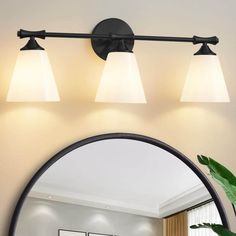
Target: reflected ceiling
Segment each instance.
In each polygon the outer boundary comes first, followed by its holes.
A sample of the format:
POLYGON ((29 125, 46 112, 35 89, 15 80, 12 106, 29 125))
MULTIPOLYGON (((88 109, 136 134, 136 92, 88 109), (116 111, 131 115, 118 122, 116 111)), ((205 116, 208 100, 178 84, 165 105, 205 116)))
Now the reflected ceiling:
POLYGON ((114 139, 95 142, 79 148, 71 152, 55 163, 42 176, 31 191, 30 196, 37 197, 83 205, 115 210, 120 211, 154 217, 161 217, 180 210, 210 198, 209 194, 205 187, 194 173, 187 166, 174 156, 166 151, 152 145, 138 141, 122 139, 114 139))

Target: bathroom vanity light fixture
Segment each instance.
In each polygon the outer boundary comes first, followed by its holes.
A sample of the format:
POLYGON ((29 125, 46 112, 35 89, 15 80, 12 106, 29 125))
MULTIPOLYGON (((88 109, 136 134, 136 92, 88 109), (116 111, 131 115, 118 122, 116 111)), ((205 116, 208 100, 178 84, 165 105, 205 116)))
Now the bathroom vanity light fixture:
POLYGON ((211 44, 215 45, 219 42, 217 37, 200 37, 196 36, 190 37, 175 37, 135 35, 127 23, 119 19, 111 18, 98 23, 91 34, 83 33, 61 33, 41 31, 33 31, 19 30, 17 34, 19 38, 30 38, 26 46, 22 48, 18 57, 8 94, 7 101, 58 101, 59 97, 46 52, 38 44, 34 38, 39 38, 44 39, 49 37, 60 38, 76 38, 91 39, 93 49, 98 56, 106 61, 97 93, 95 101, 98 102, 131 103, 146 103, 146 100, 135 56, 132 50, 134 45, 134 40, 157 41, 180 42, 198 44, 202 45, 199 51, 194 54, 182 95, 181 101, 202 102, 228 102, 229 98, 217 55, 211 51, 208 45, 211 44))

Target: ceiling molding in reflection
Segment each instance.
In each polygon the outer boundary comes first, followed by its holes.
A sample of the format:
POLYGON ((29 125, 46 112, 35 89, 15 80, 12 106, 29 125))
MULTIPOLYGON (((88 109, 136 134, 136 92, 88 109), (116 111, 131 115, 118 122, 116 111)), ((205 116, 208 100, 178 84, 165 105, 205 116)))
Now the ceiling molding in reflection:
POLYGON ((188 208, 193 206, 210 199, 211 197, 208 191, 204 185, 202 184, 198 184, 200 185, 195 186, 180 194, 166 201, 162 202, 159 206, 159 217, 165 217, 169 215, 171 215, 182 210, 188 209, 188 208))
POLYGON ((156 204, 156 207, 146 206, 139 204, 133 204, 126 202, 94 196, 92 195, 80 194, 63 189, 40 182, 32 189, 29 195, 31 197, 48 200, 55 201, 72 204, 85 206, 114 211, 123 212, 131 214, 140 215, 149 217, 160 218, 173 214, 177 212, 195 205, 210 198, 210 196, 205 186, 201 184, 193 187, 189 189, 181 194, 174 197, 160 204, 156 204))

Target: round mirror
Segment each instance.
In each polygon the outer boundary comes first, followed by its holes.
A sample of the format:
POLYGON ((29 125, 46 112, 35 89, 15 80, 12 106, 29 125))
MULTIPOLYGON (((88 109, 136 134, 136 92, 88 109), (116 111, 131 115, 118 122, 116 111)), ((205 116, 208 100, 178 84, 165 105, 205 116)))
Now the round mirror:
MULTIPOLYGON (((224 224, 228 228, 227 220, 221 203, 214 189, 205 176, 191 161, 178 151, 164 143, 148 137, 132 134, 108 134, 92 137, 78 142, 66 148, 49 160, 33 177, 22 194, 15 210, 12 220, 9 233, 10 236, 99 236, 105 235, 118 236, 195 236, 197 231, 189 228, 190 225, 204 222, 224 224)), ((208 235, 212 232, 203 230, 201 236, 208 235)))

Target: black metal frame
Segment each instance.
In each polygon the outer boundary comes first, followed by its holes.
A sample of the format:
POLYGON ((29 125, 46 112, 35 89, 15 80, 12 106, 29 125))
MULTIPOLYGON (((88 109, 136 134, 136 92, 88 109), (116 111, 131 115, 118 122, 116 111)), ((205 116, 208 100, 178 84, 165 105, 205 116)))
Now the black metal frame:
MULTIPOLYGON (((189 37, 158 36, 135 35, 132 30, 130 26, 124 21, 120 19, 114 18, 110 18, 102 21, 97 24, 91 34, 87 33, 73 33, 51 32, 46 32, 45 30, 37 31, 30 31, 21 29, 17 33, 18 38, 39 38, 44 39, 49 37, 56 38, 70 38, 87 39, 91 39, 93 48, 96 54, 103 59, 106 59, 108 53, 117 49, 117 41, 122 41, 128 50, 131 51, 133 47, 135 40, 155 41, 178 42, 187 42, 195 44, 204 44, 206 49, 207 44, 211 44, 215 45, 220 41, 216 36, 210 37, 201 37, 197 36, 189 37)), ((197 55, 216 55, 211 53, 212 51, 207 50, 200 50, 197 55), (205 54, 200 54, 203 52, 205 54), (210 54, 207 53, 210 52, 210 54)))
POLYGON ((203 172, 190 160, 184 155, 180 152, 174 148, 163 142, 153 138, 137 134, 127 133, 108 133, 87 138, 77 142, 65 148, 59 152, 50 159, 36 172, 27 185, 23 191, 18 201, 12 216, 11 222, 10 224, 8 236, 14 236, 16 226, 19 214, 26 198, 31 189, 44 172, 58 160, 62 158, 63 156, 76 149, 85 145, 99 141, 113 139, 125 139, 134 140, 147 143, 158 147, 172 154, 184 163, 196 174, 206 187, 215 203, 221 217, 222 223, 225 227, 229 229, 229 225, 225 211, 220 199, 216 191, 213 186, 203 172))

